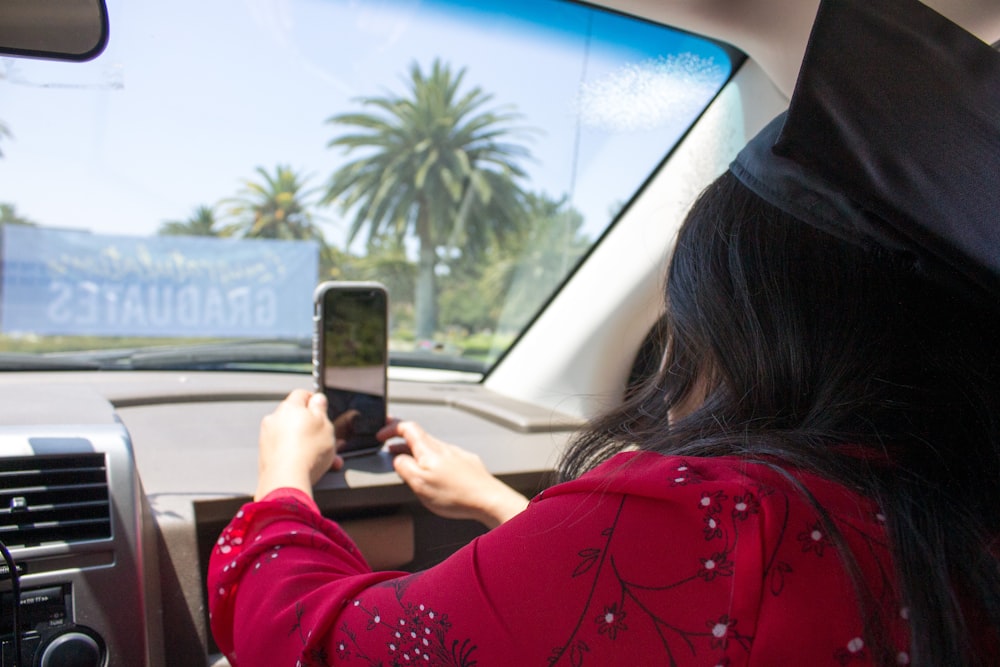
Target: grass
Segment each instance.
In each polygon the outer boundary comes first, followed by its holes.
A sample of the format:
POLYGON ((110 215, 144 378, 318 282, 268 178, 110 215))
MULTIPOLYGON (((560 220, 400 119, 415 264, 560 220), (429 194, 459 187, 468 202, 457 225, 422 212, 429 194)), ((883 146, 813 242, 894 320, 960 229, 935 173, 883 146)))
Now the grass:
MULTIPOLYGON (((33 354, 141 348, 187 346, 224 343, 232 339, 208 338, 161 338, 137 337, 12 335, 0 334, 0 353, 16 353, 33 354)), ((491 333, 466 334, 452 331, 436 337, 436 341, 442 344, 444 352, 466 358, 486 361, 493 357, 493 351, 502 351, 513 342, 513 335, 495 335, 491 333)), ((394 334, 390 343, 390 349, 411 350, 415 347, 412 340, 399 339, 394 334)))
POLYGON ((111 349, 126 349, 140 347, 164 347, 225 342, 223 339, 207 338, 164 338, 85 336, 45 336, 29 335, 13 336, 0 334, 0 352, 21 353, 38 353, 71 352, 111 349))

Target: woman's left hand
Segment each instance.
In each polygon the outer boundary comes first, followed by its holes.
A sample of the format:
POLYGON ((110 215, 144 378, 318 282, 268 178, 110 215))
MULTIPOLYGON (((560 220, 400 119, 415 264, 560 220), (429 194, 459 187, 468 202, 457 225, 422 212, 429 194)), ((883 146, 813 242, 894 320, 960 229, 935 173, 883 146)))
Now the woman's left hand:
POLYGON ((446 443, 428 434, 415 421, 391 422, 379 432, 378 437, 383 440, 398 436, 406 440, 406 448, 389 447, 396 455, 393 461, 394 468, 425 506, 436 514, 445 518, 477 520, 490 528, 500 525, 525 509, 528 499, 491 474, 478 456, 457 446, 446 443))
POLYGON ((259 476, 255 500, 259 500, 275 489, 287 487, 298 489, 312 497, 312 487, 328 470, 341 468, 344 462, 336 453, 333 426, 327 416, 327 402, 323 393, 311 393, 305 390, 295 390, 270 414, 262 419, 259 442, 259 476))

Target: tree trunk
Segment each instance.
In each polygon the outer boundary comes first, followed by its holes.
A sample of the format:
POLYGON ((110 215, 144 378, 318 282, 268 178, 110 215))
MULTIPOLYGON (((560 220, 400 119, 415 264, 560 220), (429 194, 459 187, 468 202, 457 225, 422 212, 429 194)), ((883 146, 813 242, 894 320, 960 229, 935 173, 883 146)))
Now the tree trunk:
POLYGON ((435 285, 436 249, 430 228, 426 206, 421 206, 418 216, 417 225, 417 233, 419 240, 419 247, 418 268, 414 298, 416 337, 418 341, 432 340, 436 329, 436 290, 435 285))

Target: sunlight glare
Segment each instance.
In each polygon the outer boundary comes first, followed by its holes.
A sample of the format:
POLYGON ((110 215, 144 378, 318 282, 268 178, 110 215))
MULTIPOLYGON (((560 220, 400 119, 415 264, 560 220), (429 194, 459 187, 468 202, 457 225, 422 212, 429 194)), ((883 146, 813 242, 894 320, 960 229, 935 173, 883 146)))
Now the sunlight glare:
POLYGON ((687 123, 713 95, 726 75, 726 71, 711 58, 704 58, 688 52, 626 65, 608 75, 593 81, 583 81, 576 102, 576 112, 584 126, 614 132, 646 131, 666 126, 682 120, 687 123))

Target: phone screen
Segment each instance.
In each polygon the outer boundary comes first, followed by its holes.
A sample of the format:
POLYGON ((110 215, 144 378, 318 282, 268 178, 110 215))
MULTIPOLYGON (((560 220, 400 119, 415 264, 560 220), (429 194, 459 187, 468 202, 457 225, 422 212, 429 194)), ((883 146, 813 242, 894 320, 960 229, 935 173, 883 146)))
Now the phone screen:
POLYGON ((375 435, 386 423, 387 312, 386 293, 382 287, 337 285, 324 290, 322 296, 320 344, 322 348, 321 368, 316 368, 322 375, 320 385, 328 400, 329 417, 334 424, 337 441, 344 441, 339 448, 341 455, 357 453, 382 447, 375 435))

